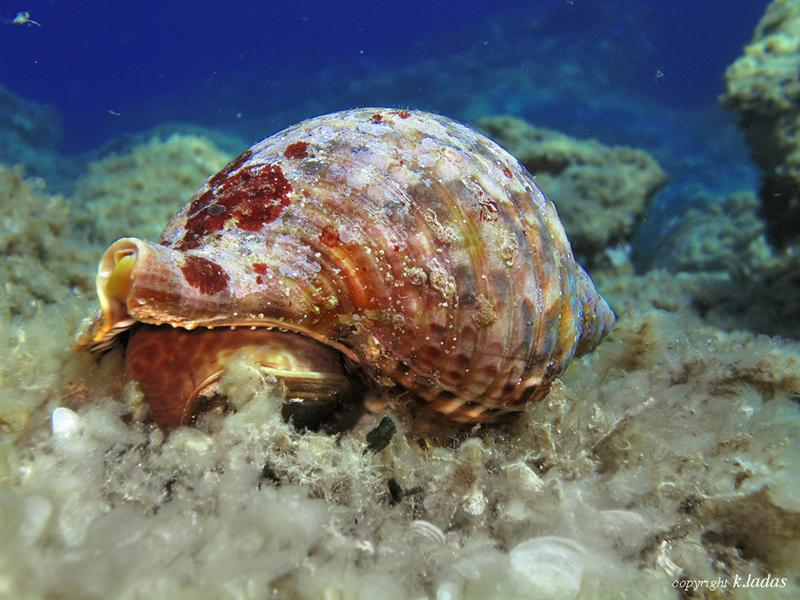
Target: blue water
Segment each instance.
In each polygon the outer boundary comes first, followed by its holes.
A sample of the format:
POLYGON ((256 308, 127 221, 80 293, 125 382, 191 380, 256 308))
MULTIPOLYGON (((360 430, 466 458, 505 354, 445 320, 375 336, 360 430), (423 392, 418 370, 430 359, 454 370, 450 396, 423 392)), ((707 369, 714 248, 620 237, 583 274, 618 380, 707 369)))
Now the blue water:
POLYGON ((189 121, 236 132, 253 140, 306 115, 357 105, 400 104, 443 112, 462 118, 472 117, 478 103, 488 112, 515 109, 535 122, 610 141, 634 139, 641 126, 631 114, 713 109, 721 89, 723 69, 739 54, 765 7, 765 0, 495 0, 487 2, 330 0, 288 2, 82 1, 29 0, 0 2, 0 12, 6 20, 25 9, 42 27, 6 24, 0 30, 0 83, 21 96, 55 106, 63 117, 65 153, 89 149, 121 133, 134 131, 168 120, 189 121), (532 76, 527 85, 505 90, 503 77, 508 69, 532 76), (577 63, 583 68, 580 81, 562 81, 564 67, 577 63))

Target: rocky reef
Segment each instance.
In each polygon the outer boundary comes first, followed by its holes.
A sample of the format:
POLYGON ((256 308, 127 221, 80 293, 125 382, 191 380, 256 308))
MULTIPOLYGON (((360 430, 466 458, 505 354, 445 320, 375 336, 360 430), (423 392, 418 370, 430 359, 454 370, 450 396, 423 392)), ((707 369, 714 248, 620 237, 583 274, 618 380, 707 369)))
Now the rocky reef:
POLYGON ((594 264, 606 248, 629 242, 638 223, 655 194, 667 181, 666 175, 656 160, 643 151, 626 147, 610 147, 593 140, 579 140, 555 131, 536 127, 520 119, 508 116, 496 116, 479 119, 478 126, 520 160, 550 198, 557 199, 557 207, 576 256, 585 263, 594 264))
POLYGON ((729 67, 725 74, 727 89, 721 100, 724 106, 739 113, 741 127, 750 146, 753 159, 763 171, 759 193, 770 239, 779 246, 800 242, 800 36, 800 4, 793 0, 773 0, 757 27, 752 41, 744 50, 744 54, 729 67))
POLYGON ((60 155, 59 151, 63 137, 61 116, 55 108, 22 98, 0 85, 0 159, 0 163, 12 165, 19 164, 24 165, 28 175, 43 176, 47 178, 50 184, 60 184, 74 175, 73 160, 60 155))
POLYGON ((81 209, 62 195, 54 195, 47 192, 45 181, 40 178, 24 178, 21 166, 11 167, 0 164, 0 215, 4 230, 0 240, 0 250, 4 258, 0 261, 0 277, 3 287, 0 297, 0 313, 6 319, 13 315, 32 316, 40 303, 57 303, 77 293, 87 293, 93 286, 92 266, 101 248, 88 243, 82 238, 83 228, 75 228, 83 213, 81 209))
POLYGON ((85 174, 77 180, 74 190, 75 203, 83 206, 86 225, 93 228, 92 239, 106 245, 117 238, 132 235, 156 240, 164 224, 202 183, 209 173, 217 172, 231 158, 206 138, 195 135, 170 134, 163 137, 154 137, 118 153, 112 153, 88 164, 85 174))
POLYGON ((671 312, 689 312, 702 317, 706 322, 726 330, 742 329, 792 338, 800 338, 800 255, 796 248, 777 249, 768 243, 765 224, 759 213, 760 202, 752 191, 744 191, 724 197, 700 191, 687 196, 691 209, 669 221, 658 221, 648 228, 649 246, 658 250, 640 260, 646 271, 637 277, 627 255, 617 252, 608 253, 607 269, 598 274, 618 307, 631 306, 643 301, 671 312))
POLYGON ((61 118, 57 110, 52 107, 26 100, 0 85, 0 129, 4 132, 0 139, 0 162, 20 162, 32 165, 38 163, 42 152, 49 153, 57 152, 62 141, 61 118))

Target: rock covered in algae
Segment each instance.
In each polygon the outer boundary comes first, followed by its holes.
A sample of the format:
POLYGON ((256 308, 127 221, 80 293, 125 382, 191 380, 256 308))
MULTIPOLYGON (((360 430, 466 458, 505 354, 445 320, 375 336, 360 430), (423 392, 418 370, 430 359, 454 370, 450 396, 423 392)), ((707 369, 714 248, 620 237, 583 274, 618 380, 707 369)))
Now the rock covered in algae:
POLYGON ((68 171, 69 159, 61 159, 56 153, 62 141, 61 117, 55 108, 22 98, 0 85, 0 151, 0 163, 25 164, 29 171, 39 175, 47 174, 52 175, 68 171))
POLYGON ((773 0, 756 28, 752 41, 744 48, 744 54, 728 67, 725 76, 727 91, 721 98, 723 105, 739 112, 741 127, 750 146, 752 157, 762 170, 760 195, 763 213, 771 240, 780 246, 800 242, 800 4, 795 0, 773 0))
POLYGON ((722 198, 706 193, 696 193, 691 197, 689 209, 677 219, 660 227, 658 241, 653 244, 652 256, 648 266, 676 271, 728 271, 732 273, 744 271, 765 261, 772 253, 766 242, 764 224, 758 213, 758 200, 753 192, 743 191, 722 198))
POLYGON ((73 230, 81 212, 65 196, 48 193, 42 179, 24 177, 21 166, 14 168, 0 164, 0 216, 4 229, 0 237, 0 251, 3 257, 0 263, 0 284, 2 288, 0 295, 0 311, 7 316, 14 315, 32 316, 38 304, 60 302, 77 292, 86 292, 93 287, 91 266, 99 249, 87 243, 73 230))
POLYGON ((125 235, 134 235, 156 240, 167 219, 173 215, 209 174, 216 171, 226 164, 230 157, 205 138, 193 135, 173 134, 164 138, 154 137, 145 142, 88 164, 85 174, 77 180, 73 194, 75 201, 86 208, 85 219, 91 224, 94 240, 106 244, 125 235))
POLYGON ((596 270, 598 283, 621 313, 637 306, 649 305, 664 310, 698 315, 709 323, 726 330, 743 329, 791 338, 800 338, 800 278, 800 253, 789 248, 777 250, 767 242, 764 222, 758 213, 759 203, 755 193, 748 191, 720 197, 704 192, 693 195, 690 209, 671 222, 660 222, 657 227, 651 227, 649 246, 658 250, 639 258, 637 265, 651 269, 637 276, 626 254, 610 252, 609 268, 596 270))

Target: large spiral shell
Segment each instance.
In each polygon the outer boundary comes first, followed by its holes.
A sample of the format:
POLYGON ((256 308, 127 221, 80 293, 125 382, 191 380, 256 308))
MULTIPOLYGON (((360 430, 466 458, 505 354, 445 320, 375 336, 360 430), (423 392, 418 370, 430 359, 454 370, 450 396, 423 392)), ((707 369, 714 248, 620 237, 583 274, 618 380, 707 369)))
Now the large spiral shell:
POLYGON ((555 209, 512 155, 479 133, 450 119, 415 110, 359 109, 309 119, 251 147, 210 180, 168 224, 158 245, 128 237, 112 245, 101 260, 98 283, 102 312, 79 343, 102 349, 118 331, 138 322, 191 328, 226 326, 279 327, 305 335, 341 351, 381 385, 398 384, 455 421, 485 421, 519 408, 524 401, 543 396, 574 355, 590 351, 613 326, 614 315, 583 269, 575 261, 555 209), (137 256, 124 297, 108 291, 108 283, 122 258, 137 256))

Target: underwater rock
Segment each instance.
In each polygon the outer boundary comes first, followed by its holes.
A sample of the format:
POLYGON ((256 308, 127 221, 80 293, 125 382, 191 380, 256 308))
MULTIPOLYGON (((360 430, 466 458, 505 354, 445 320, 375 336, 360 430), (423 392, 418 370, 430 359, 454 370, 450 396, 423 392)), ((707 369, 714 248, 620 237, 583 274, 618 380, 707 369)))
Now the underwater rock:
MULTIPOLYGON (((172 137, 191 139, 200 138, 212 149, 216 148, 221 153, 229 158, 233 156, 246 144, 246 140, 236 135, 221 129, 190 123, 178 121, 157 122, 146 129, 123 133, 115 136, 83 154, 89 161, 98 162, 112 155, 121 156, 132 154, 136 147, 153 145, 157 140, 168 145, 172 137)), ((190 158, 193 154, 187 153, 182 159, 190 158)), ((180 156, 175 155, 172 157, 181 160, 180 156)), ((192 145, 186 144, 187 149, 192 145)))
POLYGON ((675 273, 661 269, 654 269, 642 275, 636 275, 624 270, 620 272, 598 271, 596 280, 620 314, 645 307, 693 317, 727 331, 742 330, 800 340, 800 321, 798 317, 798 298, 797 291, 800 286, 797 275, 800 271, 800 255, 791 254, 784 257, 774 258, 760 265, 760 270, 749 279, 738 276, 739 271, 700 271, 675 273))
POLYGON ((257 354, 264 371, 281 379, 290 397, 335 402, 355 396, 347 366, 355 366, 384 390, 396 385, 437 413, 458 422, 488 422, 521 410, 525 402, 541 399, 572 358, 590 352, 613 327, 614 315, 573 255, 552 203, 547 201, 523 167, 491 140, 451 119, 419 111, 367 108, 341 112, 310 119, 259 142, 210 179, 166 226, 158 243, 123 237, 109 247, 99 262, 97 284, 101 310, 79 339, 79 348, 107 349, 121 332, 132 328, 127 344, 127 374, 141 386, 156 422, 165 427, 187 424, 216 394, 216 385, 229 355, 240 348, 257 354))
POLYGON ((125 235, 134 235, 155 240, 164 224, 184 203, 186 199, 199 187, 209 174, 215 172, 227 163, 230 157, 205 138, 192 135, 172 134, 165 138, 151 137, 148 141, 133 146, 118 154, 111 154, 99 160, 88 163, 85 174, 77 180, 72 195, 76 204, 85 207, 83 222, 92 230, 91 241, 105 244, 125 235))
POLYGON ((23 99, 0 85, 0 163, 15 164, 23 164, 33 169, 36 174, 45 174, 40 170, 43 163, 53 162, 57 159, 55 154, 62 140, 61 117, 54 108, 23 99))
POLYGON ((594 140, 578 140, 552 130, 536 127, 520 119, 508 116, 481 118, 476 124, 508 150, 534 175, 536 182, 556 206, 577 257, 593 265, 606 248, 630 240, 637 224, 656 193, 667 181, 667 177, 655 159, 643 151, 621 146, 606 146, 594 140))
POLYGON ((758 200, 752 192, 739 192, 724 198, 716 198, 706 194, 695 195, 691 201, 691 207, 673 223, 664 224, 651 262, 648 266, 652 268, 664 268, 675 272, 720 271, 739 272, 741 276, 752 276, 758 265, 768 259, 772 253, 765 241, 764 223, 757 214, 758 200))
POLYGON ((752 42, 744 49, 744 55, 729 66, 725 74, 727 89, 721 100, 723 106, 738 111, 742 130, 750 146, 753 159, 762 171, 760 195, 762 205, 761 212, 766 222, 770 240, 779 246, 800 242, 800 4, 795 0, 774 0, 768 7, 757 27, 752 42))
POLYGON ((800 252, 793 248, 776 249, 766 242, 764 223, 758 214, 759 203, 753 192, 740 192, 721 199, 704 193, 695 195, 691 208, 678 218, 662 224, 647 243, 658 252, 653 252, 645 266, 653 270, 636 276, 627 256, 620 257, 620 263, 595 272, 597 281, 620 312, 647 305, 663 310, 695 314, 707 322, 726 330, 742 329, 800 339, 800 252))
POLYGON ((653 266, 677 272, 707 273, 706 282, 713 289, 698 285, 694 292, 693 308, 709 322, 725 329, 742 329, 800 339, 800 248, 776 249, 767 243, 764 224, 758 213, 759 202, 751 192, 743 192, 721 199, 699 198, 661 242, 659 255, 653 266))
POLYGON ((100 248, 86 242, 86 230, 75 225, 82 219, 82 211, 64 197, 47 193, 44 181, 38 178, 24 178, 21 167, 13 168, 0 164, 0 217, 3 223, 3 232, 0 238, 0 281, 2 285, 0 296, 0 313, 8 317, 13 315, 32 316, 40 304, 60 302, 75 294, 86 293, 92 289, 91 266, 100 248))

